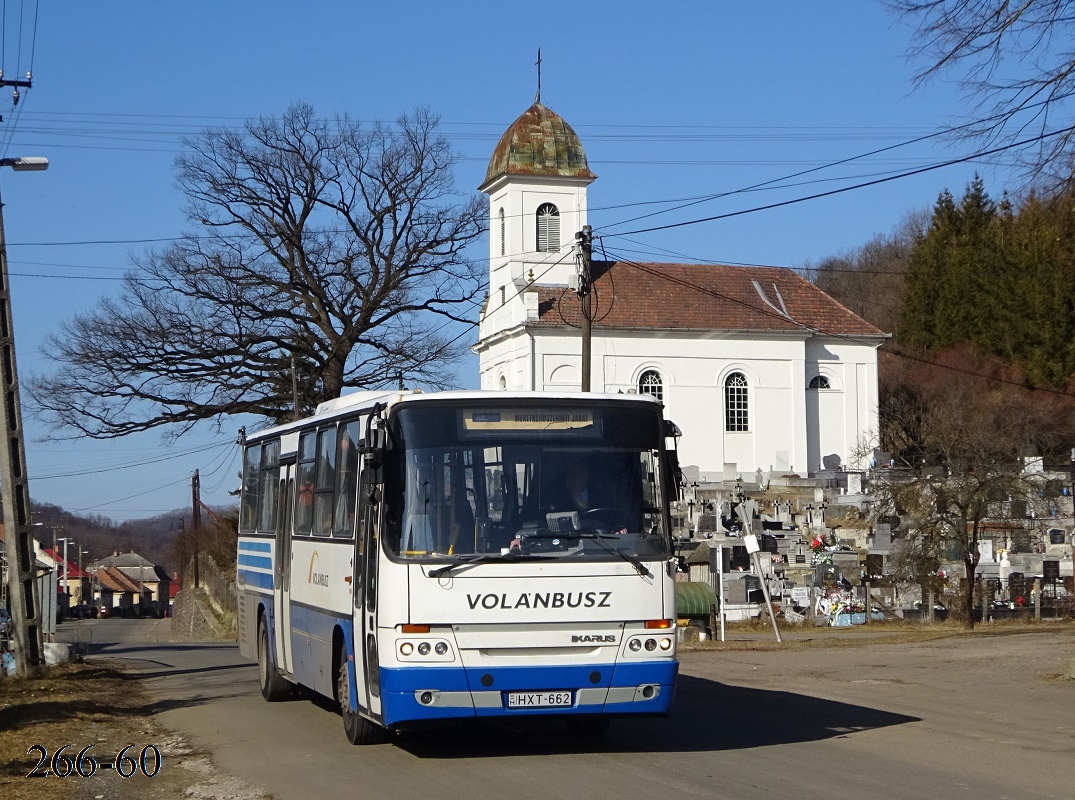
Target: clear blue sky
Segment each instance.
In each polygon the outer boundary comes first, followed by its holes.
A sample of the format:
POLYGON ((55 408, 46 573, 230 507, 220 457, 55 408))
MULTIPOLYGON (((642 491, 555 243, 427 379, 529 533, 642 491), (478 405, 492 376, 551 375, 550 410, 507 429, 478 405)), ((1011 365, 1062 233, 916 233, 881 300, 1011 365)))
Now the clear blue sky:
MULTIPOLYGON (((615 224, 664 205, 625 206, 730 192, 922 136, 965 119, 971 108, 944 82, 916 90, 905 54, 912 31, 875 1, 653 4, 623 0, 572 4, 284 2, 162 2, 50 3, 5 2, 2 60, 5 78, 22 77, 32 62, 33 86, 12 110, 10 89, 0 90, 0 143, 5 157, 43 155, 52 161, 48 173, 1 173, 20 375, 49 369, 38 346, 62 322, 116 291, 131 256, 187 229, 171 167, 184 135, 262 115, 277 115, 294 101, 309 101, 322 115, 389 120, 420 104, 434 109, 463 158, 456 176, 462 190, 475 191, 499 135, 535 98, 535 51, 542 50, 542 100, 576 128, 598 179, 590 188, 591 221, 598 235, 733 212, 807 195, 969 154, 970 146, 933 141, 816 172, 761 191, 741 192, 638 223, 615 224)), ((1007 187, 1004 168, 966 164, 832 197, 698 225, 604 241, 612 252, 634 258, 801 266, 861 245, 875 234, 891 232, 908 211, 929 207, 945 186, 959 194, 977 168, 994 196, 1007 187)), ((200 468, 205 501, 224 504, 237 484, 236 420, 170 441, 155 433, 106 442, 40 442, 45 429, 26 417, 31 498, 120 520, 189 506, 190 475, 200 468)), ((477 386, 477 360, 471 357, 458 365, 459 386, 477 386)))

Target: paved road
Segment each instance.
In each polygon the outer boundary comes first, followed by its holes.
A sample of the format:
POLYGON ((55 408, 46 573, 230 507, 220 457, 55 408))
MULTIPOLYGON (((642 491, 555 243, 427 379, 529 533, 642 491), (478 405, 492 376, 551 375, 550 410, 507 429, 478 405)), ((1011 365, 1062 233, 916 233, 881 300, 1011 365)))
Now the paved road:
POLYGON ((100 620, 77 624, 97 655, 122 659, 141 676, 163 723, 212 753, 217 767, 271 793, 277 800, 310 800, 311 796, 470 799, 633 798, 911 798, 1069 798, 1075 795, 1075 682, 1057 677, 1075 650, 1075 629, 1058 627, 1031 634, 974 637, 895 645, 864 642, 852 647, 688 652, 681 654, 682 674, 674 713, 668 720, 619 720, 599 746, 587 751, 565 742, 562 728, 552 723, 523 726, 462 726, 399 738, 394 744, 363 748, 347 745, 339 718, 326 705, 304 700, 268 705, 259 696, 254 665, 240 659, 235 645, 169 642, 168 621, 100 620))

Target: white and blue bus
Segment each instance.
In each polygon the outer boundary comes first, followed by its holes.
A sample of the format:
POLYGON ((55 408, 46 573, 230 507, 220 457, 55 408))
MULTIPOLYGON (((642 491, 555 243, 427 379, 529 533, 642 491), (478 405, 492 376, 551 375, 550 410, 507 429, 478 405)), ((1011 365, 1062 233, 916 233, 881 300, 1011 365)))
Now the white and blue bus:
POLYGON ((379 742, 388 732, 443 720, 540 715, 562 717, 578 735, 600 735, 615 715, 664 715, 670 711, 677 675, 674 585, 669 509, 678 473, 674 445, 675 426, 664 420, 660 403, 649 396, 486 392, 361 392, 323 403, 312 417, 258 432, 245 438, 237 572, 239 641, 242 655, 258 662, 262 694, 270 702, 287 697, 300 685, 337 701, 351 743, 379 742))

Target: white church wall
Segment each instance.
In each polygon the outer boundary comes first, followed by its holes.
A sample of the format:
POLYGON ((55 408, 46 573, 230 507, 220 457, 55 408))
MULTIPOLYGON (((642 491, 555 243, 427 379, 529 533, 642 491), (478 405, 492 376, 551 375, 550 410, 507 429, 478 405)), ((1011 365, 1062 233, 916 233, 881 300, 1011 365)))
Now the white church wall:
POLYGON ((586 186, 584 182, 553 183, 537 177, 515 175, 510 182, 503 182, 490 197, 490 243, 491 289, 495 292, 500 286, 524 282, 532 270, 535 283, 566 285, 568 276, 576 271, 573 250, 575 233, 581 230, 587 220, 586 186), (553 203, 559 212, 559 251, 538 254, 536 211, 544 203, 553 203), (502 207, 505 212, 504 256, 501 255, 499 223, 499 211, 502 207))
POLYGON ((530 390, 530 366, 529 337, 521 332, 513 336, 507 336, 492 343, 479 354, 480 388, 484 390, 497 390, 501 388, 500 379, 504 378, 504 389, 511 391, 530 390))
MULTIPOLYGON (((802 341, 793 339, 771 340, 718 339, 707 336, 676 337, 639 332, 623 332, 615 336, 595 336, 592 343, 592 389, 611 393, 637 391, 639 377, 649 368, 660 373, 666 413, 685 432, 680 444, 683 463, 696 464, 705 471, 721 470, 726 462, 735 462, 742 473, 771 468, 806 470, 806 433, 802 341), (739 434, 724 431, 724 378, 737 369, 747 377, 749 388, 750 430, 739 434)), ((579 334, 549 330, 538 334, 539 390, 568 391, 578 390, 581 365, 579 334)))
POLYGON ((839 456, 842 468, 860 468, 863 461, 858 457, 867 438, 877 431, 877 352, 873 346, 850 339, 836 339, 816 337, 806 342, 806 384, 816 375, 823 375, 829 380, 830 388, 808 391, 807 420, 816 434, 808 449, 811 472, 818 469, 826 456, 839 456))

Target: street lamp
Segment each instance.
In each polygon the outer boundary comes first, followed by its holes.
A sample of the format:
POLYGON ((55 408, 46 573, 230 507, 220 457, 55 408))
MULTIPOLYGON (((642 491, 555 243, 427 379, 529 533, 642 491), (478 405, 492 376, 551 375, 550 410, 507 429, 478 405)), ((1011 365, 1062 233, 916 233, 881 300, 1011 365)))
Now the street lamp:
MULTIPOLYGON (((26 475, 26 463, 18 386, 12 310, 1 202, 0 203, 0 423, 4 446, 0 448, 0 494, 5 532, 5 553, 8 565, 8 600, 13 614, 16 669, 19 677, 26 677, 38 671, 43 664, 43 635, 31 531, 31 508, 26 475)), ((48 168, 48 160, 40 157, 0 158, 0 165, 19 171, 39 171, 48 168)))
POLYGON ((9 167, 16 171, 43 171, 48 169, 49 163, 48 159, 44 157, 18 157, 14 158, 0 158, 0 167, 9 167))

